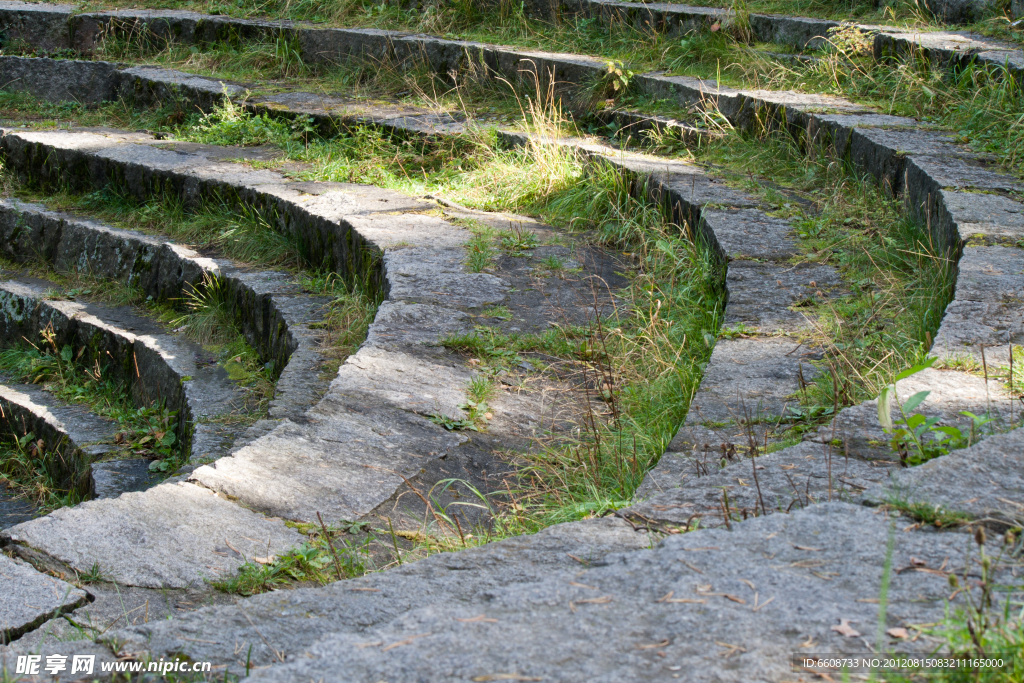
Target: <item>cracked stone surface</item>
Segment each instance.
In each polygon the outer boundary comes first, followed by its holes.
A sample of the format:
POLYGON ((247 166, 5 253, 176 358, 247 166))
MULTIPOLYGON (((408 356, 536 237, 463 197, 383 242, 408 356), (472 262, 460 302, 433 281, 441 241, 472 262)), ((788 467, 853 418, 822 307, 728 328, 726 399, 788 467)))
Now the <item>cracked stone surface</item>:
POLYGON ((793 395, 800 389, 799 376, 810 382, 816 371, 807 361, 821 356, 815 350, 806 348, 797 340, 785 337, 759 337, 722 339, 716 344, 699 388, 692 401, 684 423, 668 448, 670 452, 689 452, 695 446, 701 449, 705 443, 715 448, 724 443, 747 445, 749 435, 761 443, 764 427, 777 422, 784 413, 787 405, 797 405, 793 395), (752 420, 753 432, 749 434, 742 421, 752 420))
POLYGON ((770 334, 782 331, 789 333, 813 329, 812 320, 801 311, 800 307, 822 302, 845 289, 840 274, 832 266, 809 264, 776 264, 751 261, 735 260, 730 262, 726 276, 728 299, 725 314, 724 327, 730 327, 739 324, 759 333, 770 334))
MULTIPOLYGON (((213 657, 225 662, 224 651, 201 641, 252 644, 254 660, 262 665, 274 656, 255 633, 254 625, 286 661, 254 672, 254 679, 270 681, 319 680, 342 667, 354 681, 470 680, 503 675, 570 681, 642 681, 670 679, 675 671, 686 671, 687 681, 778 681, 790 675, 789 655, 810 639, 824 652, 859 652, 874 640, 878 596, 890 530, 896 522, 887 625, 906 626, 941 618, 949 590, 945 574, 936 568, 963 572, 972 539, 968 533, 898 532, 899 523, 879 511, 843 503, 826 503, 788 515, 773 515, 735 524, 733 530, 711 529, 669 537, 651 550, 581 556, 569 530, 584 524, 607 534, 595 521, 557 526, 533 537, 514 539, 472 551, 432 557, 405 568, 323 588, 263 595, 233 607, 205 609, 183 618, 178 626, 166 623, 114 633, 128 652, 183 653, 194 659, 213 657), (845 638, 831 629, 846 618, 865 638, 845 638), (452 569, 458 567, 459 599, 451 599, 452 569), (535 571, 538 556, 562 564, 535 571), (567 553, 590 562, 567 566, 567 553), (723 654, 731 652, 729 667, 722 667, 723 654)), ((886 641, 885 646, 901 649, 927 646, 886 641)))
POLYGON ((406 479, 414 480, 430 461, 443 457, 465 440, 464 436, 449 432, 425 419, 397 409, 364 401, 347 401, 342 391, 332 392, 308 414, 302 425, 284 421, 277 428, 231 455, 194 471, 191 478, 207 487, 222 492, 252 508, 288 519, 314 522, 318 511, 328 523, 364 518, 388 501, 406 479))
POLYGON ((85 592, 53 577, 40 573, 28 564, 0 553, 0 592, 4 597, 0 602, 0 645, 6 644, 58 614, 72 610, 86 603, 88 599, 85 592))
POLYGON ((1024 525, 1024 429, 1017 429, 1008 433, 991 436, 973 446, 934 459, 920 466, 908 469, 893 469, 890 479, 871 488, 865 495, 868 500, 878 503, 884 503, 892 499, 938 506, 953 512, 958 512, 1002 530, 1024 525))
POLYGON ((10 551, 46 566, 52 565, 57 571, 88 573, 97 565, 104 578, 129 586, 183 588, 202 585, 203 581, 219 579, 253 557, 281 554, 302 542, 302 536, 279 520, 266 518, 216 496, 213 492, 191 484, 163 484, 144 492, 124 494, 117 498, 89 501, 72 508, 61 508, 43 517, 0 531, 0 541, 10 551))
POLYGON ((830 500, 860 502, 864 491, 887 480, 888 473, 899 466, 890 460, 868 460, 846 457, 842 448, 811 442, 803 442, 789 448, 753 459, 743 457, 719 470, 720 451, 696 452, 688 454, 666 453, 662 458, 672 460, 673 467, 658 468, 651 473, 647 487, 652 490, 648 497, 621 511, 624 516, 640 521, 684 526, 699 519, 702 527, 724 526, 726 512, 723 491, 727 493, 730 519, 734 521, 759 514, 787 512, 830 500))

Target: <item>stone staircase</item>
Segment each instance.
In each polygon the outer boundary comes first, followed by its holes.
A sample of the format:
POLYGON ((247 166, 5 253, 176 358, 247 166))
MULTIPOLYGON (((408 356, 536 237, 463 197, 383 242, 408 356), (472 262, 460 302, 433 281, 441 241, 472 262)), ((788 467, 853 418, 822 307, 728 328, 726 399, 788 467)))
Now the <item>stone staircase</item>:
MULTIPOLYGON (((275 228, 333 272, 364 279, 386 295, 363 346, 343 365, 321 398, 309 378, 316 359, 314 299, 301 296, 282 274, 253 273, 148 236, 133 235, 10 200, 0 206, 0 249, 17 261, 38 244, 56 270, 85 259, 106 278, 132 281, 164 298, 212 273, 230 285, 242 329, 255 348, 284 367, 270 418, 257 433, 212 446, 199 427, 191 437, 193 463, 179 480, 60 510, 1 532, 6 551, 32 563, 0 555, 0 589, 26 598, 0 607, 9 657, 41 646, 39 625, 64 612, 82 624, 90 595, 95 613, 111 616, 109 588, 82 591, 37 569, 72 579, 98 566, 115 585, 199 595, 192 604, 226 602, 158 621, 125 619, 108 632, 45 647, 143 660, 174 656, 213 662, 216 671, 270 680, 615 680, 773 681, 813 679, 790 664, 794 652, 925 651, 934 645, 926 638, 907 642, 877 630, 880 600, 887 602, 886 625, 909 627, 942 619, 951 576, 978 573, 980 543, 963 529, 929 530, 877 505, 896 499, 938 505, 996 533, 1024 524, 1021 431, 1008 431, 915 468, 902 469, 885 443, 873 400, 847 409, 798 444, 718 468, 722 453, 775 448, 770 433, 822 352, 802 344, 809 322, 791 306, 811 292, 842 297, 843 277, 832 266, 792 262, 801 252, 793 226, 700 166, 582 139, 543 140, 619 170, 718 259, 727 296, 724 321, 750 333, 718 340, 684 424, 629 506, 613 517, 578 522, 326 586, 265 594, 241 601, 214 599, 202 583, 254 558, 278 554, 302 542, 291 522, 344 522, 384 515, 409 521, 399 502, 413 488, 456 477, 486 486, 487 471, 499 467, 485 445, 432 423, 431 414, 465 417, 466 386, 475 373, 459 359, 436 348, 439 337, 469 331, 483 309, 517 300, 512 275, 466 272, 467 230, 437 215, 435 203, 368 186, 304 183, 235 162, 247 151, 181 143, 129 131, 0 130, 4 166, 34 184, 90 192, 112 185, 140 200, 172 195, 195 207, 214 197, 276 217, 275 228)), ((687 108, 713 108, 740 130, 785 129, 802 145, 822 145, 898 197, 958 265, 956 291, 934 341, 933 353, 950 360, 987 355, 988 366, 1005 365, 1021 338, 1020 281, 1021 183, 943 131, 834 97, 798 93, 736 90, 692 78, 643 73, 634 79, 639 91, 687 108)), ((298 41, 309 62, 364 58, 423 59, 438 73, 456 71, 479 58, 496 74, 517 80, 524 61, 571 93, 606 67, 602 60, 362 29, 330 29, 165 11, 72 12, 67 6, 0 4, 0 22, 11 36, 88 55, 101 32, 144 21, 153 33, 203 47, 231 32, 242 41, 283 34, 298 41)), ((224 409, 231 389, 209 390, 183 350, 110 311, 46 299, 39 287, 12 279, 1 288, 6 306, 36 314, 5 320, 7 339, 52 320, 72 339, 99 334, 117 359, 133 353, 191 418, 224 409)), ((2 81, 46 100, 94 103, 119 96, 141 108, 175 97, 204 110, 246 89, 193 74, 99 62, 0 57, 2 81)), ((463 119, 408 107, 390 108, 294 90, 245 101, 257 113, 312 116, 321 127, 375 126, 400 135, 442 138, 467 133, 463 119)), ((992 416, 1003 430, 1018 425, 1021 408, 999 383, 963 371, 929 369, 896 384, 901 397, 930 389, 925 409, 963 427, 965 411, 992 416)), ((879 59, 922 52, 942 64, 1003 63, 1015 78, 1024 66, 1020 49, 972 37, 868 27, 879 59)), ((725 10, 582 0, 572 10, 610 20, 613 15, 675 32, 728 18, 725 10)), ((494 401, 493 447, 530 439, 544 409, 526 395, 503 394, 494 401)), ((755 35, 804 47, 835 23, 754 14, 755 35)), ((8 386, 2 399, 61 436, 84 446, 56 407, 8 386)), ((987 540, 995 579, 1013 585, 1020 559, 987 540)), ((710 134, 693 123, 621 111, 634 125, 675 126, 695 141, 710 134)), ((530 141, 521 131, 498 129, 496 134, 510 147, 530 141)))

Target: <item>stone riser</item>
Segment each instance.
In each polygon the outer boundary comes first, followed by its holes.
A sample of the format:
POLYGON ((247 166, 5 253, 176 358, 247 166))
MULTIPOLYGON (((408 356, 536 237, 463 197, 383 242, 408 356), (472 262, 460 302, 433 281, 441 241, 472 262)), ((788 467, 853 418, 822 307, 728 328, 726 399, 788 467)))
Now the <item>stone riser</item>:
POLYGON ((107 279, 137 286, 154 299, 181 301, 211 278, 227 293, 236 320, 246 339, 265 362, 273 361, 276 376, 285 378, 281 389, 293 388, 294 397, 279 389, 271 408, 273 414, 285 410, 279 417, 300 412, 310 405, 309 388, 322 390, 325 386, 307 366, 318 364, 317 334, 307 326, 319 319, 318 310, 325 300, 302 295, 299 287, 287 276, 273 272, 244 272, 227 262, 203 257, 189 249, 148 236, 73 218, 50 211, 41 206, 7 200, 0 203, 0 247, 6 257, 18 262, 43 261, 58 271, 82 271, 100 279, 107 279), (289 361, 297 351, 303 360, 293 366, 289 361))
POLYGON ((113 449, 109 444, 117 431, 117 424, 91 415, 81 409, 56 405, 52 397, 35 387, 5 384, 0 386, 0 421, 4 434, 18 439, 29 433, 34 435, 32 442, 25 445, 27 451, 38 439, 43 442, 46 455, 42 462, 49 479, 85 498, 94 489, 89 466, 96 458, 113 449), (108 444, 96 444, 104 439, 108 444))
POLYGON ((194 380, 196 369, 186 367, 154 339, 135 335, 116 328, 86 313, 82 307, 71 302, 47 301, 43 291, 8 282, 0 286, 0 337, 13 343, 26 339, 37 343, 42 331, 52 329, 57 349, 70 345, 76 355, 84 349, 79 361, 90 367, 97 363, 116 379, 131 387, 133 400, 138 407, 163 403, 169 410, 178 411, 176 433, 186 454, 192 447, 192 422, 210 408, 221 408, 217 412, 229 411, 229 405, 211 404, 204 394, 209 388, 208 381, 199 383, 194 380))

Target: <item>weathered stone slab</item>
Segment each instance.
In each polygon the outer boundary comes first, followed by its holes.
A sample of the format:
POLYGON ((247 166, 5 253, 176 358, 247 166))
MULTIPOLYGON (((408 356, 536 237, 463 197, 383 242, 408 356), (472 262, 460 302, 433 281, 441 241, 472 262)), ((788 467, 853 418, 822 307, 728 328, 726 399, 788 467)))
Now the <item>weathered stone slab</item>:
POLYGON ((466 253, 460 249, 432 249, 409 247, 389 250, 384 255, 385 270, 390 284, 389 298, 394 301, 471 309, 477 309, 502 303, 507 295, 508 285, 496 276, 485 273, 467 273, 464 263, 466 253))
POLYGON ((1008 433, 991 436, 969 448, 956 451, 911 469, 895 469, 890 473, 891 479, 871 488, 864 496, 869 500, 881 504, 893 499, 907 502, 934 505, 955 512, 964 513, 975 519, 1001 529, 1024 526, 1024 429, 1016 429, 1008 433))
POLYGON ((841 275, 832 266, 803 263, 795 264, 764 263, 755 261, 734 260, 729 263, 726 279, 728 294, 724 325, 728 327, 741 324, 747 329, 767 334, 783 331, 790 332, 813 329, 812 307, 836 295, 843 286, 841 275))
MULTIPOLYGON (((987 415, 993 421, 974 436, 977 440, 1006 429, 1021 417, 1020 406, 1009 396, 1000 380, 986 380, 981 376, 953 370, 940 370, 929 368, 896 383, 897 398, 901 404, 918 392, 925 391, 931 392, 915 411, 931 417, 942 417, 940 424, 958 427, 965 437, 970 435, 972 419, 960 413, 967 411, 979 416, 987 415)), ((829 425, 821 427, 815 436, 804 437, 823 443, 835 442, 844 454, 848 452, 851 456, 872 459, 896 457, 888 443, 890 437, 884 433, 878 419, 877 400, 870 400, 841 410, 829 425)), ((894 400, 892 408, 892 418, 896 423, 902 418, 894 400)))
POLYGON ((61 508, 44 517, 12 527, 0 533, 0 541, 17 554, 45 565, 53 565, 63 571, 89 572, 96 566, 105 578, 127 585, 156 588, 183 588, 202 585, 202 581, 223 578, 251 558, 280 554, 302 542, 302 537, 279 520, 269 519, 224 500, 210 491, 191 484, 164 484, 140 493, 126 493, 117 498, 85 502, 73 508, 61 508))
POLYGON ((39 572, 26 563, 0 553, 0 595, 4 596, 0 603, 0 645, 6 644, 58 614, 72 610, 86 603, 89 599, 85 592, 65 582, 39 572))
POLYGON ((397 301, 385 301, 379 308, 373 324, 369 330, 365 346, 376 347, 391 351, 407 350, 413 348, 419 353, 432 350, 435 354, 440 352, 440 340, 445 337, 463 335, 473 331, 473 320, 468 314, 454 309, 435 305, 408 303, 397 301))
MULTIPOLYGON (((866 646, 906 651, 932 647, 920 641, 875 643, 879 594, 893 520, 879 511, 841 503, 828 503, 787 515, 773 515, 735 524, 732 532, 716 529, 672 536, 653 549, 607 556, 596 562, 581 562, 574 571, 547 571, 537 579, 513 556, 481 566, 474 561, 489 549, 430 558, 397 572, 386 572, 316 590, 271 594, 240 603, 252 626, 237 607, 209 610, 152 629, 134 629, 127 650, 157 653, 176 651, 195 659, 225 658, 222 652, 235 643, 253 644, 253 660, 272 665, 273 655, 255 632, 256 627, 271 646, 290 655, 284 662, 253 671, 253 679, 268 681, 320 680, 341 669, 353 680, 394 681, 498 679, 515 677, 565 681, 633 681, 672 680, 677 673, 689 680, 745 683, 789 679, 791 654, 810 641, 822 652, 861 652, 866 646), (865 637, 848 639, 832 629, 842 618, 865 637), (454 560, 462 568, 457 581, 443 567, 454 560), (434 592, 443 580, 459 587, 457 599, 447 589, 434 592)), ((898 532, 894 535, 886 627, 907 626, 941 620, 949 590, 946 571, 962 573, 977 560, 965 555, 971 541, 967 533, 898 532)), ((567 544, 550 553, 563 557, 577 552, 567 544)), ((996 568, 996 576, 1010 578, 1006 565, 996 568)))
POLYGON ((717 251, 730 260, 742 258, 747 259, 782 260, 795 255, 798 251, 797 241, 794 236, 794 227, 787 221, 771 217, 761 211, 750 209, 741 210, 704 210, 701 217, 703 222, 702 233, 709 231, 713 234, 717 245, 717 251))
POLYGON ((152 460, 136 459, 106 461, 91 464, 92 492, 93 499, 114 498, 125 492, 136 491, 142 491, 158 484, 161 479, 161 474, 150 471, 149 466, 152 460))
POLYGON ((125 652, 183 652, 194 658, 229 665, 231 671, 242 671, 251 646, 251 664, 262 667, 279 661, 270 647, 288 653, 303 652, 325 634, 340 629, 362 631, 364 625, 389 621, 413 606, 486 598, 490 591, 509 586, 525 586, 546 578, 563 577, 567 580, 589 565, 600 565, 608 554, 651 547, 651 536, 636 532, 624 520, 613 518, 602 518, 550 527, 532 535, 516 537, 455 553, 444 553, 358 579, 330 584, 322 590, 302 589, 264 594, 231 606, 200 610, 171 621, 154 621, 109 633, 112 640, 123 642, 125 652), (363 616, 353 620, 348 616, 356 611, 363 616), (388 586, 375 583, 383 577, 388 586), (242 644, 236 653, 234 643, 242 644))
POLYGON ((1015 247, 989 247, 969 246, 964 249, 960 262, 954 300, 948 305, 933 345, 933 352, 944 358, 955 359, 969 357, 981 363, 983 347, 987 365, 1005 367, 1009 365, 1010 344, 1024 344, 1024 314, 1019 303, 1024 299, 1024 275, 1021 268, 1021 261, 1024 251, 1015 247))
POLYGON ((724 526, 726 510, 723 492, 727 495, 731 523, 757 515, 787 512, 827 501, 859 502, 864 491, 887 480, 888 472, 899 466, 890 460, 870 461, 845 456, 842 447, 809 442, 802 443, 753 460, 743 457, 720 469, 721 451, 682 453, 667 453, 661 457, 677 460, 672 467, 657 468, 646 483, 647 489, 655 491, 646 498, 619 512, 628 518, 647 523, 685 525, 699 520, 702 527, 724 526))
POLYGON ((114 99, 115 94, 112 86, 117 64, 101 61, 56 60, 45 58, 28 58, 0 55, 0 88, 26 92, 42 100, 52 102, 70 102, 97 103, 114 99))
POLYGON ((338 376, 331 383, 330 392, 336 396, 359 397, 392 405, 396 408, 425 416, 444 415, 459 420, 467 416, 460 406, 466 403, 466 387, 474 374, 461 364, 424 361, 406 354, 370 347, 364 347, 349 357, 339 370, 338 376))
POLYGON ((944 208, 957 227, 961 238, 965 240, 978 239, 1016 242, 1024 237, 1024 204, 1011 198, 995 194, 982 193, 955 192, 944 190, 941 192, 944 208))
POLYGON ((907 174, 920 173, 938 187, 961 191, 970 190, 1005 193, 1013 192, 1020 193, 1024 192, 1024 184, 1012 176, 997 172, 995 163, 986 164, 958 157, 938 157, 915 155, 907 159, 907 174))
POLYGON ((723 444, 735 444, 745 449, 751 436, 761 445, 764 429, 774 426, 785 412, 786 406, 799 404, 793 396, 800 388, 799 379, 801 373, 806 381, 811 381, 816 370, 807 361, 817 356, 816 352, 806 348, 797 340, 785 337, 755 337, 744 339, 722 339, 716 345, 697 393, 692 400, 686 420, 667 450, 677 452, 690 452, 694 447, 701 448, 706 444, 716 448, 723 444), (748 419, 753 429, 750 434, 745 423, 748 419))
POLYGON ((193 471, 192 478, 207 487, 225 494, 251 508, 289 519, 312 523, 319 511, 327 523, 364 518, 390 499, 406 481, 415 482, 430 461, 445 457, 467 438, 450 432, 418 416, 371 401, 364 393, 351 401, 341 392, 332 391, 308 414, 302 425, 285 421, 274 430, 226 458, 193 471))

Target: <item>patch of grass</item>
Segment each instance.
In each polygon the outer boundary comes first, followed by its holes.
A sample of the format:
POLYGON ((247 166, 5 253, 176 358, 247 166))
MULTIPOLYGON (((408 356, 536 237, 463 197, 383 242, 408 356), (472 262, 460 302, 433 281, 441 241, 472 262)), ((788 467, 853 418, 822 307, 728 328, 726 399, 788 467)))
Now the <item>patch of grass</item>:
POLYGON ((949 510, 941 505, 922 501, 911 501, 895 494, 886 501, 887 506, 905 514, 923 524, 933 526, 940 529, 962 527, 972 522, 972 518, 965 513, 949 510))
POLYGON ((460 220, 456 222, 465 226, 471 231, 473 236, 465 245, 467 255, 466 260, 467 269, 471 272, 476 273, 482 272, 493 266, 495 257, 498 253, 494 246, 494 242, 497 234, 495 230, 477 221, 460 220))
POLYGON ((219 591, 245 596, 291 587, 323 585, 339 580, 361 576, 373 566, 369 550, 370 536, 366 537, 360 545, 354 547, 345 540, 345 533, 341 528, 326 526, 319 529, 307 530, 308 540, 280 556, 250 558, 239 569, 236 575, 210 583, 219 591))
POLYGON ((264 362, 255 349, 247 343, 235 318, 234 305, 226 284, 222 279, 207 275, 199 287, 188 292, 184 302, 185 313, 169 319, 169 324, 188 338, 218 355, 219 361, 231 379, 246 389, 246 420, 255 420, 265 415, 270 401, 274 397, 276 373, 273 361, 264 362))
POLYGON ((513 318, 513 314, 507 306, 499 306, 486 309, 480 314, 481 317, 490 318, 496 318, 504 320, 510 320, 513 318))
POLYGON ((180 138, 200 143, 227 146, 251 146, 274 144, 288 150, 295 145, 307 146, 311 135, 315 130, 311 117, 299 116, 288 119, 270 117, 267 113, 255 114, 247 112, 243 106, 228 99, 224 101, 214 106, 211 112, 200 114, 193 123, 178 129, 177 134, 180 138))
POLYGON ((310 326, 323 332, 321 353, 337 362, 329 369, 333 374, 346 357, 354 353, 366 337, 369 326, 374 320, 381 299, 370 295, 365 285, 347 283, 335 273, 322 272, 304 273, 300 279, 304 290, 314 295, 330 297, 323 320, 310 326))

